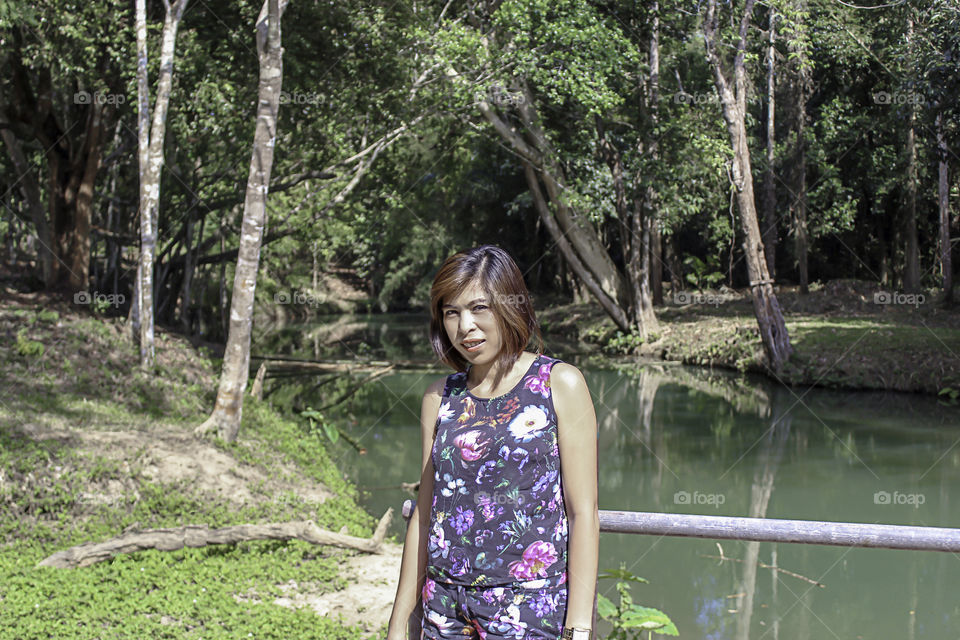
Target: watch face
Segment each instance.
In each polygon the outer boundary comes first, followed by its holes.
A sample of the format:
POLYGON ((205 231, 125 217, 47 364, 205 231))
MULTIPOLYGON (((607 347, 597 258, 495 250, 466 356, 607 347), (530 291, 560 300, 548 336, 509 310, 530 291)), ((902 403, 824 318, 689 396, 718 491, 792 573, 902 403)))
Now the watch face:
POLYGON ((572 634, 572 640, 590 640, 590 631, 587 630, 575 629, 572 634))

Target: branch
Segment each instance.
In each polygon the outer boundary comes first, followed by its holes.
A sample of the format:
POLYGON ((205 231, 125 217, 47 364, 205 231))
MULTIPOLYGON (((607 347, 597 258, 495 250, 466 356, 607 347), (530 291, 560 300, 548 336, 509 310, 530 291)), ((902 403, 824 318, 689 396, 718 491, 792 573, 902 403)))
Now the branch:
POLYGON ((121 553, 130 553, 150 549, 161 551, 175 551, 185 547, 198 548, 213 544, 231 544, 255 540, 286 540, 297 539, 317 545, 328 545, 374 553, 379 553, 394 510, 388 507, 371 538, 362 538, 320 529, 311 521, 298 521, 279 523, 237 525, 212 530, 206 525, 187 525, 182 527, 154 529, 128 533, 100 543, 85 543, 53 554, 36 565, 58 568, 74 568, 83 567, 107 560, 121 553))

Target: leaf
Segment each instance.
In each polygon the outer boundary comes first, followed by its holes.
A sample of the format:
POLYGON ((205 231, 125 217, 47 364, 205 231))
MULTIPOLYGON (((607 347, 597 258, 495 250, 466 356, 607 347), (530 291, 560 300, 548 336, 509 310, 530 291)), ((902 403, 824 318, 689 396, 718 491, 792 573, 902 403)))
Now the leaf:
POLYGON ((597 576, 601 579, 608 578, 616 579, 620 581, 630 581, 642 583, 649 583, 649 581, 641 577, 634 574, 622 567, 619 569, 608 569, 597 576))
POLYGON ((625 628, 638 628, 666 635, 679 635, 677 630, 674 624, 667 615, 657 609, 638 605, 631 605, 630 609, 621 615, 621 625, 625 628))
POLYGON ((325 434, 332 443, 336 443, 339 437, 339 433, 335 425, 327 422, 322 423, 325 434))
POLYGON ((597 615, 604 619, 611 620, 617 616, 617 609, 609 599, 598 593, 597 600, 597 615))

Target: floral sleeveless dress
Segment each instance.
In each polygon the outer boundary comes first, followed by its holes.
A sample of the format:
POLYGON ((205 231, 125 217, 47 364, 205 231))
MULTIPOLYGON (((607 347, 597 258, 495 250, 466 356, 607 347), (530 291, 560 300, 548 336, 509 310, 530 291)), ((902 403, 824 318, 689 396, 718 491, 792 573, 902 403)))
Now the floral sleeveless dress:
POLYGON ((551 369, 559 360, 538 354, 519 383, 510 392, 491 399, 476 398, 466 388, 467 372, 459 372, 447 378, 436 427, 431 459, 435 470, 427 574, 431 581, 466 587, 506 586, 527 583, 534 586, 558 586, 566 581, 568 529, 561 482, 556 415, 549 382, 551 369))

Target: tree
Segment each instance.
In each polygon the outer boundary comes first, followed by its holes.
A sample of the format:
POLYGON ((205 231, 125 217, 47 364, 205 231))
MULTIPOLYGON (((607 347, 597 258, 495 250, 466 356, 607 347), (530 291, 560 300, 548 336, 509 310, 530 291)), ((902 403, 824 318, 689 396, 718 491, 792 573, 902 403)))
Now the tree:
POLYGON ((46 286, 81 292, 89 285, 92 222, 95 211, 95 186, 105 147, 105 136, 125 104, 122 41, 129 26, 126 5, 115 0, 94 4, 67 5, 57 0, 43 0, 0 15, 0 63, 8 71, 0 81, 0 119, 4 124, 4 143, 14 166, 21 166, 30 217, 40 243, 39 260, 46 286), (46 176, 44 181, 35 175, 28 156, 41 157, 46 176), (46 197, 46 212, 42 217, 38 198, 46 197))
MULTIPOLYGON (((918 176, 916 138, 916 111, 913 100, 910 99, 908 109, 908 124, 905 150, 907 170, 907 180, 904 195, 905 203, 905 216, 903 220, 903 232, 905 236, 904 258, 903 287, 907 293, 918 293, 920 286, 919 248, 917 224, 917 188, 918 176)), ((914 21, 912 15, 908 15, 906 32, 907 64, 912 67, 914 60, 914 21)), ((914 70, 908 69, 909 85, 915 86, 914 70)))
POLYGON ((216 404, 210 417, 194 431, 199 436, 215 430, 221 438, 229 442, 235 441, 242 417, 243 395, 249 376, 250 343, 253 319, 253 307, 263 232, 266 222, 266 204, 277 134, 277 122, 282 82, 282 56, 280 19, 289 1, 265 0, 256 24, 256 41, 260 69, 256 126, 247 184, 241 233, 230 311, 230 324, 216 404))
POLYGON ((157 86, 157 97, 150 125, 149 88, 147 70, 147 33, 146 0, 136 0, 138 116, 138 156, 140 181, 139 200, 140 224, 140 253, 135 288, 138 313, 132 324, 135 332, 139 329, 140 364, 144 369, 151 368, 155 362, 154 339, 154 257, 156 245, 163 150, 170 93, 172 84, 175 49, 178 28, 187 4, 189 0, 175 0, 172 5, 164 0, 165 15, 160 56, 160 73, 157 86))
POLYGON ((754 309, 769 367, 778 372, 792 352, 788 334, 767 267, 755 207, 752 172, 745 121, 747 84, 744 60, 754 0, 746 0, 739 22, 732 64, 732 79, 728 77, 718 47, 720 43, 719 20, 716 0, 708 0, 707 12, 702 26, 707 58, 712 70, 733 153, 731 171, 744 239, 744 248, 754 309))
POLYGON ((776 206, 775 165, 776 134, 775 125, 776 99, 776 49, 775 45, 777 12, 772 5, 768 10, 768 40, 766 64, 766 89, 767 101, 766 124, 766 165, 764 169, 763 194, 763 228, 762 237, 768 270, 772 278, 776 278, 777 219, 776 206))
POLYGON ((443 27, 433 40, 434 55, 461 98, 475 104, 485 121, 518 158, 538 217, 567 265, 622 331, 637 331, 644 336, 656 329, 649 284, 649 228, 644 230, 643 198, 627 193, 624 178, 628 171, 611 140, 604 144, 604 126, 596 127, 597 119, 608 120, 624 102, 616 87, 625 81, 624 62, 632 69, 639 67, 638 49, 620 32, 618 23, 601 15, 591 4, 576 0, 527 0, 507 3, 493 3, 442 21, 443 27), (609 194, 621 246, 620 267, 600 230, 608 207, 580 191, 597 185, 602 179, 604 195, 609 194), (584 158, 573 145, 605 146, 609 174, 601 178, 594 158, 584 158), (557 110, 569 115, 557 119, 557 110))
POLYGON ((807 183, 807 103, 811 94, 810 62, 807 56, 808 39, 806 33, 806 25, 809 13, 806 4, 806 0, 795 0, 790 8, 788 24, 789 41, 788 46, 793 64, 792 93, 792 100, 794 107, 792 168, 792 204, 790 208, 792 215, 791 225, 794 233, 794 243, 800 292, 804 294, 809 293, 809 244, 808 217, 809 205, 807 183))

